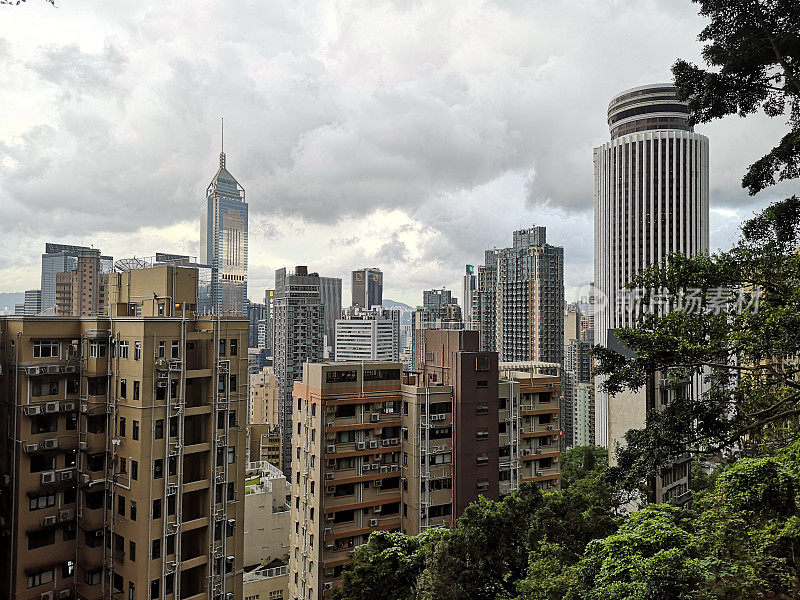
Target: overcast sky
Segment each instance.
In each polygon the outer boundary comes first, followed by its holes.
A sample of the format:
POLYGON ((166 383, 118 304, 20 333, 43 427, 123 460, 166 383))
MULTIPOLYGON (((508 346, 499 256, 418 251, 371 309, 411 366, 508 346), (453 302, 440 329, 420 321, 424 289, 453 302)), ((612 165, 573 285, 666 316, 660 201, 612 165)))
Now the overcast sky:
MULTIPOLYGON (((324 275, 343 277, 347 303, 350 269, 374 265, 385 271, 385 297, 418 305, 423 288, 449 286, 460 297, 460 276, 466 263, 480 264, 485 247, 509 245, 512 230, 536 224, 548 226, 548 242, 565 247, 567 297, 592 278, 592 148, 609 138, 605 112, 611 96, 622 89, 670 79, 669 68, 677 57, 699 60, 698 33, 703 24, 689 0, 541 0, 248 1, 58 0, 56 9, 39 0, 15 7, 0 6, 0 293, 38 288, 44 241, 92 245, 117 258, 163 251, 199 255, 199 217, 206 188, 218 165, 220 117, 225 116, 225 147, 229 170, 246 189, 250 212, 249 292, 252 300, 261 300, 278 267, 305 264, 324 275)), ((785 124, 760 117, 726 119, 697 129, 710 137, 711 247, 729 247, 743 218, 790 189, 788 183, 750 199, 739 186, 744 169, 776 142, 785 124)))

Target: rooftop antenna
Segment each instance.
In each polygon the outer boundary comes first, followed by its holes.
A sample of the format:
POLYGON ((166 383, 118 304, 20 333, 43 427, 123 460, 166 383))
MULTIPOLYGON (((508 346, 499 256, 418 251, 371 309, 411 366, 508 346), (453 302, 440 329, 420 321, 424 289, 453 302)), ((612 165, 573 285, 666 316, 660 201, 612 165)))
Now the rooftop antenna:
POLYGON ((221 142, 220 165, 221 168, 225 168, 225 164, 224 141, 224 119, 225 118, 221 117, 221 142))

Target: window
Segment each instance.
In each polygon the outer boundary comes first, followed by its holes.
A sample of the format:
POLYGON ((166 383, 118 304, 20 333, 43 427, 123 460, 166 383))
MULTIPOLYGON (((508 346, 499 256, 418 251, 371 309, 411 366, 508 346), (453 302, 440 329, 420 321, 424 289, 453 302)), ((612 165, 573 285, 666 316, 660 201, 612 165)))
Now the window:
MULTIPOLYGON (((452 462, 452 457, 451 453, 443 453, 439 454, 435 454, 430 457, 430 464, 434 465, 443 464, 448 464, 452 462)), ((423 456, 423 461, 425 460, 423 456)))
POLYGON ((477 415, 483 415, 488 414, 488 403, 478 403, 475 410, 477 415))
POLYGON ((27 581, 27 587, 31 588, 50 583, 54 582, 54 569, 50 568, 28 576, 27 581))
POLYGON ((237 356, 238 354, 238 339, 231 339, 230 342, 230 356, 237 356))
POLYGON ((45 494, 39 496, 31 497, 29 500, 29 510, 32 511, 38 510, 55 506, 56 497, 55 494, 45 494))
POLYGON ((105 341, 97 340, 90 340, 90 354, 89 352, 91 358, 101 358, 106 357, 107 353, 107 344, 105 341))
POLYGON ((336 416, 340 418, 345 418, 354 417, 356 412, 356 405, 340 405, 336 407, 336 416))
POLYGON ((354 442, 356 437, 356 432, 352 430, 348 431, 340 431, 336 433, 336 443, 343 443, 354 442))
POLYGON ((158 344, 158 352, 157 357, 160 358, 165 358, 166 348, 166 342, 164 341, 159 341, 158 344))
POLYGON ((118 348, 119 358, 124 359, 129 359, 129 341, 125 340, 121 340, 118 344, 118 348))
POLYGON ((130 461, 131 473, 131 479, 134 480, 138 480, 138 461, 132 460, 130 461))
POLYGON ((171 555, 175 553, 175 544, 176 538, 175 534, 171 534, 166 537, 166 554, 171 555))
POLYGON ((229 446, 227 450, 227 463, 230 464, 234 464, 236 460, 236 447, 234 446, 229 446))
POLYGON ((376 370, 370 369, 364 370, 364 381, 377 381, 400 380, 400 369, 380 369, 376 370))
POLYGON ((334 513, 334 518, 333 522, 336 523, 350 522, 354 521, 354 510, 345 510, 334 513))
POLYGON ((33 340, 33 358, 56 358, 60 357, 60 344, 58 340, 33 340))
POLYGON ((133 400, 135 401, 139 401, 140 399, 140 381, 135 380, 133 383, 133 400))
POLYGON ((350 457, 346 458, 336 458, 336 470, 343 469, 351 469, 355 468, 355 457, 350 457))
MULTIPOLYGON (((139 440, 140 428, 138 420, 133 420, 132 430, 132 434, 133 440, 139 440)), ((135 382, 135 386, 134 389, 136 393, 137 386, 138 382, 135 382)), ((133 398, 136 399, 136 396, 133 398)))
POLYGON ((161 556, 161 539, 157 539, 152 541, 151 550, 151 559, 159 559, 161 556))
POLYGON ((134 541, 130 541, 129 544, 129 554, 130 560, 135 562, 136 558, 136 545, 134 541))
POLYGON ((167 499, 167 515, 171 516, 175 514, 176 510, 176 495, 170 495, 167 499))
POLYGON ((135 341, 134 344, 134 360, 139 361, 137 360, 141 360, 142 350, 142 346, 140 341, 135 341))
POLYGON ((154 439, 163 439, 164 435, 164 423, 163 419, 159 419, 155 421, 154 432, 154 439))
POLYGON ((31 392, 32 396, 36 397, 52 395, 57 395, 59 388, 59 381, 58 377, 52 376, 48 376, 46 377, 37 377, 32 380, 32 390, 31 392))
POLYGON ((160 316, 164 316, 164 311, 165 307, 163 302, 159 302, 157 306, 157 315, 160 316))
POLYGON ((490 370, 491 364, 490 357, 487 356, 483 357, 476 357, 476 371, 481 372, 485 372, 490 370))
POLYGON ((107 381, 106 377, 102 376, 103 377, 91 377, 87 378, 87 391, 88 395, 97 396, 104 396, 107 392, 107 381))
POLYGON ((127 380, 123 378, 124 379, 120 379, 120 393, 119 391, 120 398, 127 398, 127 380))
POLYGON ((84 579, 85 583, 92 586, 101 584, 103 569, 99 569, 94 571, 84 571, 84 579))
POLYGON ((220 339, 219 342, 219 356, 225 356, 226 354, 226 340, 224 339, 220 339))
POLYGON ((66 381, 67 391, 68 394, 78 394, 80 390, 80 380, 76 377, 68 377, 66 381))
POLYGON ((32 419, 31 420, 31 433, 34 434, 55 432, 58 428, 58 419, 57 415, 41 415, 32 419))
POLYGON ((171 345, 171 358, 174 359, 179 359, 180 357, 180 344, 178 340, 172 340, 171 345))
POLYGON ((150 599, 156 599, 160 597, 160 579, 155 579, 151 581, 150 592, 150 599))
POLYGON ((162 499, 154 499, 152 506, 152 519, 160 519, 162 516, 162 499))
POLYGON ((55 543, 55 529, 45 529, 47 530, 35 531, 28 534, 28 549, 34 549, 53 544, 55 543))
POLYGON ((62 579, 66 579, 72 577, 75 571, 75 563, 73 560, 69 560, 62 564, 62 579))
POLYGON ((124 417, 119 417, 119 433, 120 437, 126 437, 126 418, 124 417))
POLYGON ((122 516, 125 516, 126 511, 125 510, 125 504, 126 500, 125 497, 120 495, 119 497, 118 495, 118 514, 122 516))
POLYGON ((153 465, 153 478, 158 479, 163 478, 163 459, 155 459, 153 465))
POLYGON ((487 380, 483 380, 481 381, 476 381, 476 388, 487 388, 488 386, 488 382, 487 380))
POLYGON ((355 382, 357 381, 357 370, 348 370, 346 371, 326 371, 326 383, 332 383, 355 382))
POLYGON ((130 502, 130 520, 135 521, 136 521, 137 517, 137 505, 136 501, 132 500, 130 502))

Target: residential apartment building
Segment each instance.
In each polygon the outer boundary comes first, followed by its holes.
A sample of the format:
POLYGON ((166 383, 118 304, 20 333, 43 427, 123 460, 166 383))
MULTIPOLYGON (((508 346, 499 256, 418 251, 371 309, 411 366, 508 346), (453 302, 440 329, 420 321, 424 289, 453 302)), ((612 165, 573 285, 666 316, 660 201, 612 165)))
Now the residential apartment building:
POLYGON ((75 265, 74 270, 57 273, 55 277, 55 310, 50 313, 59 316, 96 316, 102 314, 106 308, 107 298, 107 285, 108 275, 103 273, 100 251, 92 249, 74 251, 75 265))
POLYGON ((265 423, 263 424, 249 424, 247 427, 247 433, 249 440, 249 462, 257 462, 266 461, 278 468, 283 470, 281 439, 279 427, 265 423))
POLYGON ((99 270, 94 279, 99 279, 99 274, 107 274, 113 271, 113 257, 102 255, 97 251, 89 247, 62 244, 48 243, 42 256, 41 279, 41 312, 48 312, 56 306, 56 300, 57 274, 77 271, 79 256, 83 253, 98 254, 100 263, 99 270))
POLYGON ((295 382, 301 380, 303 375, 303 364, 321 362, 324 356, 325 316, 320 290, 320 277, 315 273, 309 274, 306 266, 297 266, 292 274, 283 268, 276 271, 274 305, 274 346, 273 363, 279 391, 279 403, 278 424, 282 435, 283 451, 282 461, 287 473, 291 465, 292 437, 293 432, 292 421, 292 388, 295 382))
POLYGON ((79 317, 0 317, 0 409, 10 435, 0 437, 0 526, 3 536, 0 552, 5 577, 0 577, 0 596, 20 600, 67 598, 148 598, 170 600, 229 600, 242 597, 245 438, 240 427, 245 421, 246 399, 238 383, 246 381, 247 322, 243 319, 197 317, 197 270, 164 266, 110 275, 109 316, 79 317))
POLYGON ((480 336, 480 348, 484 351, 497 351, 497 341, 497 250, 485 250, 484 262, 485 264, 477 267, 475 289, 472 295, 472 329, 478 329, 480 336))
POLYGON ((304 379, 294 385, 295 419, 291 475, 291 554, 289 564, 289 598, 321 599, 336 585, 353 548, 365 542, 373 530, 401 531, 413 535, 432 527, 451 526, 464 509, 480 496, 498 499, 528 480, 544 488, 559 485, 559 376, 517 370, 523 365, 506 365, 502 379, 496 353, 480 351, 478 331, 426 331, 424 358, 415 372, 403 375, 400 362, 369 361, 304 364, 304 379))
POLYGON ((465 323, 465 328, 470 329, 474 329, 473 308, 473 296, 476 289, 476 282, 475 267, 472 265, 465 265, 465 273, 462 277, 462 317, 465 323))
POLYGON ((263 347, 259 341, 259 323, 265 323, 266 314, 267 308, 265 304, 250 302, 247 309, 249 324, 249 336, 248 345, 252 348, 263 347))
POLYGON ((248 423, 257 424, 269 424, 275 426, 279 425, 280 401, 280 392, 277 378, 272 367, 263 367, 256 373, 250 375, 248 423))

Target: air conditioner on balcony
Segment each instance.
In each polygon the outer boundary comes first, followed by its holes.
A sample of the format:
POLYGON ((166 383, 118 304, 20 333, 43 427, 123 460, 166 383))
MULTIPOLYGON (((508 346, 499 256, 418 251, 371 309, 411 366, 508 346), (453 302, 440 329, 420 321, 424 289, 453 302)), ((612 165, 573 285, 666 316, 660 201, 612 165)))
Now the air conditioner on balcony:
POLYGON ((326 448, 326 452, 329 453, 335 453, 336 451, 336 445, 327 445, 326 448))
POLYGON ((47 365, 46 370, 47 374, 59 374, 61 369, 59 365, 47 365))
POLYGON ((46 527, 47 526, 55 525, 56 524, 58 520, 57 516, 53 515, 45 517, 44 516, 43 523, 46 527))
POLYGON ((66 590, 61 590, 59 593, 59 600, 64 600, 70 598, 72 593, 71 590, 65 589, 66 590))
POLYGON ((380 521, 376 518, 370 518, 369 523, 370 527, 377 527, 379 522, 380 521))
POLYGON ((78 443, 78 447, 80 450, 84 450, 88 449, 88 442, 84 441, 79 441, 78 443))
POLYGON ((70 481, 74 479, 75 472, 72 470, 66 470, 68 471, 64 471, 60 472, 60 477, 61 481, 70 481))
POLYGON ((24 444, 24 449, 26 453, 32 453, 37 451, 38 449, 38 444, 24 444))
POLYGON ((58 438, 50 438, 44 440, 43 445, 45 449, 54 449, 59 447, 59 443, 58 438))
POLYGON ((87 403, 81 403, 80 406, 80 412, 84 413, 88 413, 89 411, 89 404, 87 403))
POLYGON ((49 402, 45 404, 45 412, 47 413, 51 413, 58 412, 59 408, 59 403, 57 402, 49 402))
POLYGON ((323 587, 324 590, 331 590, 333 586, 332 582, 324 582, 323 587))
POLYGON ((26 372, 28 376, 32 376, 39 375, 40 370, 39 367, 27 367, 26 372))
POLYGON ((88 484, 90 481, 90 475, 85 473, 80 474, 81 483, 84 484, 88 484))
POLYGON ((53 600, 54 598, 54 594, 53 590, 48 592, 42 593, 40 597, 40 600, 53 600))
POLYGON ((76 410, 77 406, 75 402, 65 402, 62 407, 64 411, 66 411, 71 412, 76 410))
POLYGON ((385 440, 382 440, 382 446, 386 447, 389 446, 390 442, 391 441, 387 439, 383 439, 385 440))
POLYGON ((74 511, 71 509, 66 509, 68 510, 64 510, 60 511, 59 515, 59 519, 62 521, 69 521, 73 519, 74 517, 74 511))
POLYGON ((378 479, 374 481, 374 486, 377 488, 382 487, 382 481, 378 479))
POLYGON ((378 413, 372 413, 370 416, 370 421, 374 423, 377 422, 379 422, 380 416, 380 414, 378 413))
POLYGON ((77 368, 74 366, 70 365, 64 367, 63 370, 66 373, 75 373, 77 372, 77 368))
POLYGON ((331 535, 333 532, 333 528, 329 527, 325 527, 327 528, 324 528, 323 533, 325 535, 331 535))
POLYGON ((398 438, 392 438, 391 441, 391 445, 397 445, 400 443, 400 439, 398 438))
POLYGON ((157 383, 157 387, 160 388, 167 388, 168 384, 166 381, 158 381, 157 383))
POLYGON ((326 480, 330 480, 334 479, 335 475, 334 473, 330 472, 329 472, 325 474, 325 478, 326 480))
POLYGON ((35 416, 41 414, 42 410, 40 405, 27 405, 24 409, 24 413, 28 416, 35 416))
POLYGON ((362 468, 362 472, 365 473, 369 471, 370 470, 370 466, 368 465, 363 465, 362 468))
POLYGON ((331 494, 335 492, 335 487, 333 486, 325 486, 327 487, 325 489, 326 493, 331 494))
POLYGON ((375 463, 371 465, 372 470, 377 470, 381 467, 380 463, 375 463))
POLYGON ((357 450, 364 450, 366 449, 366 445, 365 442, 357 442, 356 447, 357 450))

